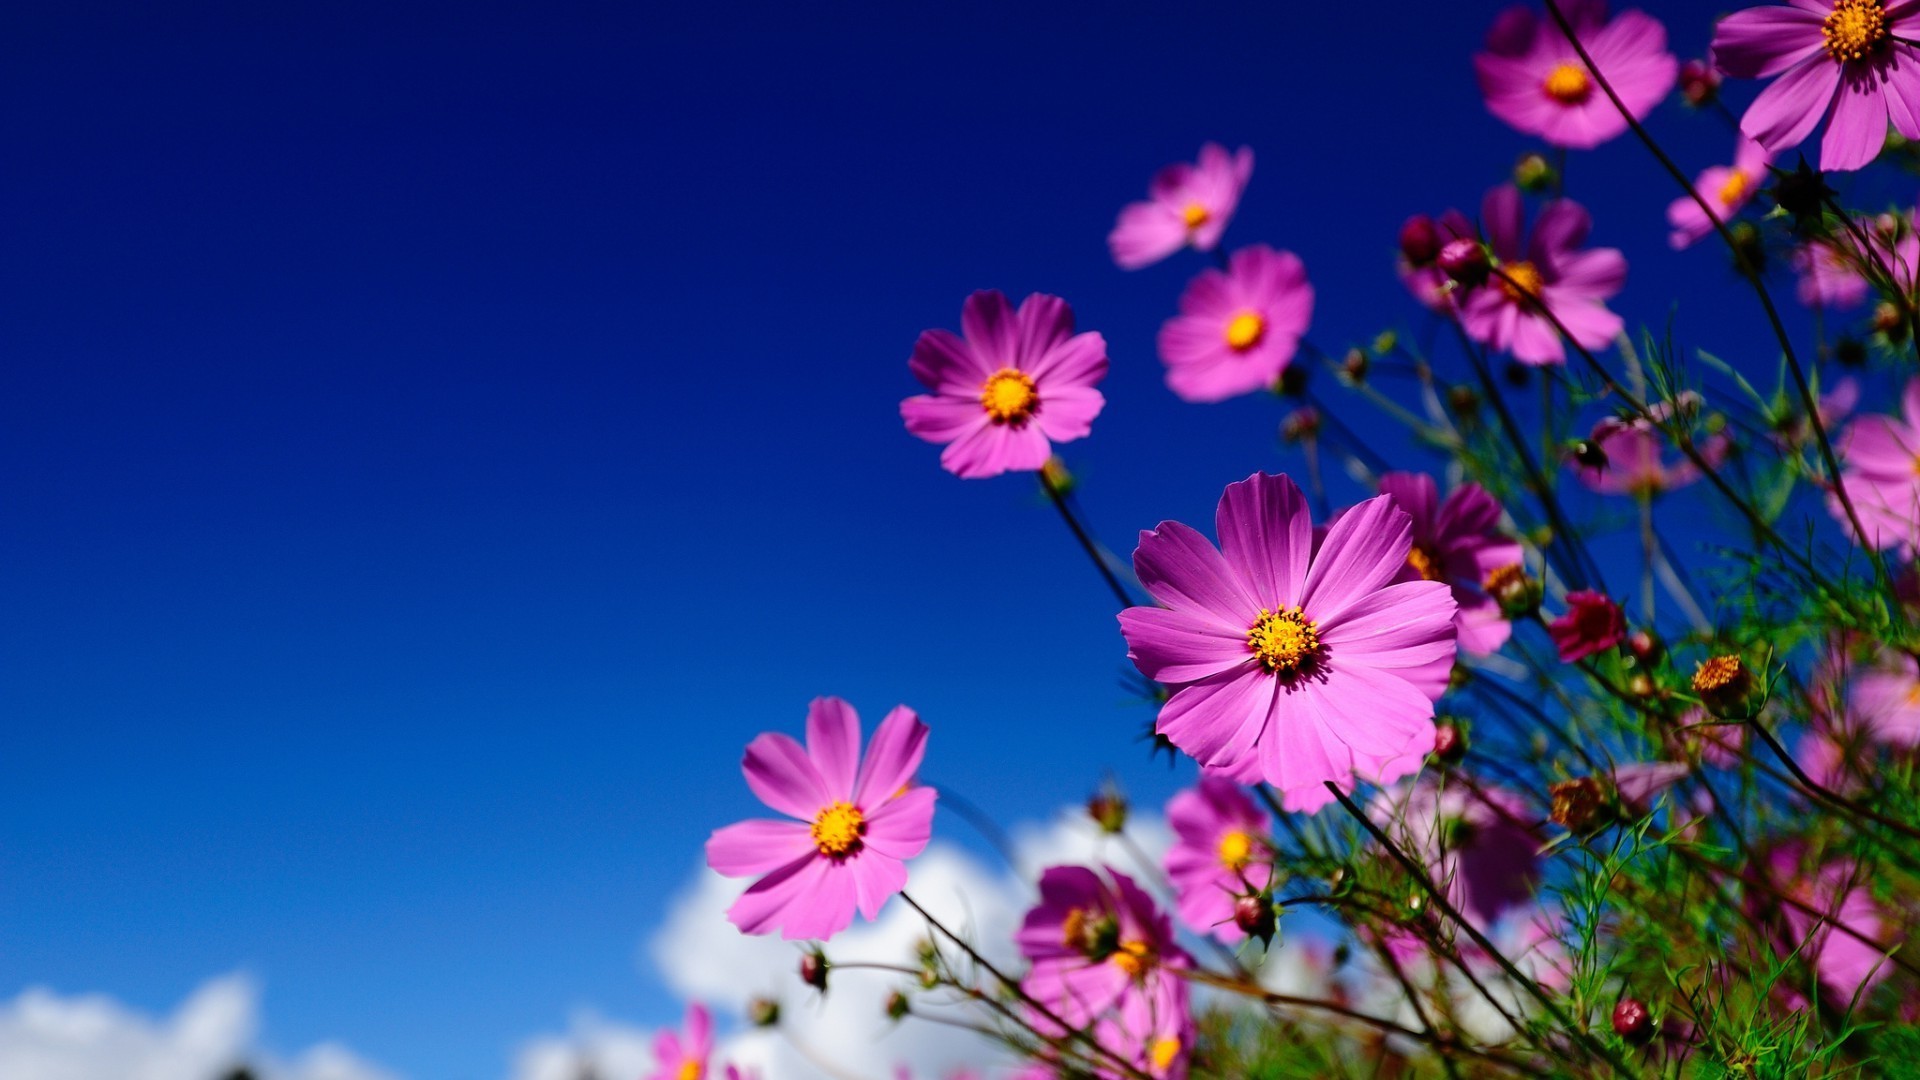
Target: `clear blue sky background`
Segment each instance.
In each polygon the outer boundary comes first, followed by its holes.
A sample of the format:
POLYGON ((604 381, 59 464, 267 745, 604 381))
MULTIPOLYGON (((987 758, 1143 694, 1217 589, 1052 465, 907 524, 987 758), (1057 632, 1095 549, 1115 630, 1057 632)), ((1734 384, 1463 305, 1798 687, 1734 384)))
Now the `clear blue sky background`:
MULTIPOLYGON (((797 728, 810 696, 839 692, 873 720, 896 701, 918 706, 936 730, 926 774, 1014 821, 1081 797, 1110 768, 1149 800, 1188 775, 1146 762, 1109 599, 1028 481, 958 482, 897 421, 911 342, 979 287, 1063 294, 1111 344, 1110 404, 1091 440, 1068 448, 1095 524, 1116 544, 1165 517, 1206 523, 1221 486, 1258 468, 1298 468, 1273 442, 1273 399, 1186 407, 1163 388, 1151 341, 1197 258, 1125 275, 1105 257, 1104 232, 1155 169, 1213 139, 1256 146, 1260 163, 1229 244, 1263 240, 1301 253, 1320 293, 1313 338, 1329 350, 1419 318, 1390 269, 1395 230, 1408 212, 1475 205, 1527 143, 1481 109, 1468 62, 1497 5, 706 5, 226 4, 16 7, 0 28, 0 725, 0 995, 38 982, 162 1009, 208 975, 243 966, 265 977, 273 1046, 336 1038, 419 1079, 497 1077, 513 1042, 588 1002, 615 1016, 666 1021, 677 1009, 634 956, 713 827, 752 811, 736 760, 756 731, 797 728)), ((1574 158, 1569 187, 1634 263, 1621 310, 1657 325, 1678 300, 1680 336, 1770 377, 1773 359, 1718 251, 1666 252, 1663 207, 1675 193, 1630 139, 1574 158)), ((1655 119, 1695 169, 1731 152, 1726 128, 1668 102, 1655 119)), ((1656 4, 1683 56, 1704 51, 1715 3, 1656 4)))

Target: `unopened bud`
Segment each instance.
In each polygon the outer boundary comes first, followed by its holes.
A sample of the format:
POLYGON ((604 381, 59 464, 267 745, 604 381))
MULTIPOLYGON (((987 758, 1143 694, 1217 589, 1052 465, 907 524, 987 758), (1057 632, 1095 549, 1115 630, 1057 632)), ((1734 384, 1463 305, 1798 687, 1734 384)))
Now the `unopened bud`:
POLYGON ((1491 264, 1486 251, 1477 240, 1461 238, 1446 242, 1442 247, 1437 258, 1437 265, 1444 274, 1463 289, 1473 289, 1485 284, 1491 271, 1491 264))
POLYGON ((1523 191, 1534 194, 1541 194, 1551 189, 1557 180, 1557 172, 1544 156, 1536 152, 1522 154, 1516 163, 1513 172, 1514 183, 1523 191))
POLYGON ((1089 799, 1086 806, 1087 814, 1106 834, 1118 834, 1124 830, 1128 818, 1129 804, 1117 789, 1110 787, 1089 799))
POLYGON ((1651 1039, 1655 1031, 1650 1014, 1644 1003, 1632 997, 1625 997, 1618 1002, 1612 1012, 1612 1025, 1614 1032, 1624 1040, 1635 1045, 1643 1044, 1651 1039))
POLYGON ((1643 698, 1652 696, 1656 690, 1656 685, 1648 674, 1644 672, 1636 671, 1628 678, 1626 686, 1627 691, 1634 696, 1643 698))
POLYGON ((1077 484, 1075 478, 1062 459, 1057 456, 1050 456, 1043 464, 1040 471, 1042 482, 1052 491, 1063 494, 1071 492, 1077 484))
POLYGON ((1305 441, 1318 435, 1320 424, 1320 418, 1317 410, 1310 406, 1303 406, 1288 414, 1283 420, 1280 427, 1280 437, 1283 442, 1289 444, 1305 441))
POLYGON ((1723 719, 1744 719, 1752 714, 1752 699, 1756 684, 1752 673, 1736 653, 1711 657, 1698 663, 1690 685, 1710 714, 1723 719))
POLYGON ((1450 407, 1457 416, 1463 419, 1470 419, 1477 416, 1481 402, 1480 395, 1476 389, 1466 384, 1456 384, 1448 388, 1447 400, 1450 407))
POLYGON ((1436 759, 1446 764, 1456 764, 1463 759, 1467 749, 1468 742, 1465 732, 1454 722, 1442 722, 1436 725, 1435 743, 1433 753, 1436 759))
POLYGON ((905 994, 895 990, 888 997, 885 1004, 885 1011, 890 1020, 899 1021, 911 1012, 909 1000, 905 994))
POLYGON ((1625 641, 1626 650, 1641 667, 1651 667, 1658 664, 1665 656, 1665 646, 1656 635, 1646 629, 1636 629, 1629 633, 1625 641))
POLYGON ((1270 943, 1276 927, 1276 917, 1271 899, 1258 895, 1237 897, 1234 907, 1234 918, 1236 926, 1250 937, 1257 938, 1264 944, 1270 943))
POLYGON ((1341 368, 1342 374, 1349 383, 1356 384, 1364 382, 1370 366, 1370 361, 1366 352, 1358 348, 1348 350, 1343 358, 1341 368))
POLYGON ((1486 575, 1482 583, 1484 589, 1499 605, 1502 611, 1510 620, 1528 617, 1538 610, 1543 596, 1543 587, 1541 581, 1528 573, 1522 564, 1516 563, 1498 567, 1486 575))
POLYGON ((1598 441, 1590 440, 1581 440, 1573 443, 1568 452, 1569 457, 1583 469, 1604 470, 1610 465, 1608 456, 1598 441))
POLYGON ((1609 800, 1606 788, 1600 781, 1592 777, 1582 777, 1551 784, 1549 790, 1551 801, 1550 820, 1576 834, 1584 834, 1605 823, 1605 813, 1609 800))
POLYGON ((1439 230, 1432 218, 1426 215, 1416 215, 1405 222, 1399 234, 1399 245, 1402 256, 1410 266, 1418 268, 1430 265, 1439 257, 1443 245, 1439 230))
POLYGON ((780 1007, 777 1001, 767 998, 754 998, 748 1003, 747 1016, 750 1022, 757 1027, 772 1027, 778 1024, 780 1017, 780 1007))
POLYGON ((1304 394, 1309 380, 1310 370, 1306 364, 1290 363, 1281 370, 1274 387, 1275 392, 1284 397, 1298 397, 1304 394))
POLYGON ((1791 171, 1781 170, 1776 174, 1778 178, 1769 193, 1779 207, 1795 219, 1796 225, 1801 225, 1821 217, 1825 202, 1836 194, 1825 183, 1821 174, 1810 167, 1802 157, 1797 167, 1791 171))
POLYGON ((829 961, 823 952, 813 949, 802 954, 798 968, 800 977, 804 983, 822 992, 827 991, 828 981, 829 961))
POLYGON ((1732 255, 1736 270, 1752 273, 1759 273, 1765 269, 1768 261, 1764 235, 1753 223, 1743 220, 1728 224, 1728 230, 1733 242, 1732 255))
POLYGON ((1852 368, 1864 366, 1868 358, 1868 351, 1864 343, 1851 337, 1843 337, 1835 344, 1833 352, 1834 358, 1841 366, 1852 368))
POLYGON ((1393 352, 1398 346, 1398 336, 1395 330, 1389 329, 1382 331, 1377 335, 1371 346, 1373 353, 1383 356, 1393 352))
POLYGON ((1684 63, 1678 76, 1681 95, 1686 104, 1695 108, 1707 106, 1716 100, 1721 83, 1721 77, 1716 69, 1705 60, 1693 59, 1684 63))
POLYGON ((1873 329, 1895 344, 1905 341, 1908 320, 1904 311, 1895 303, 1884 301, 1876 305, 1872 319, 1873 329))

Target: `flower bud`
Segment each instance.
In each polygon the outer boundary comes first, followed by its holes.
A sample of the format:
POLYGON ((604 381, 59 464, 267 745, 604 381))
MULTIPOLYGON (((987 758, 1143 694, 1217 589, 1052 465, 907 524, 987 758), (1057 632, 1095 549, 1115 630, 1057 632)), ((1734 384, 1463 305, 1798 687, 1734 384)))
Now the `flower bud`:
POLYGON ((1076 485, 1076 479, 1059 456, 1050 456, 1042 465, 1040 472, 1042 483, 1052 491, 1062 494, 1070 493, 1076 485))
POLYGON ((1625 648, 1638 664, 1643 667, 1650 667, 1658 664, 1665 656, 1665 646, 1656 635, 1646 629, 1636 629, 1629 633, 1625 641, 1625 648))
POLYGON ((1544 156, 1536 152, 1531 152, 1522 155, 1516 162, 1513 172, 1513 180, 1521 190, 1533 194, 1545 193, 1553 187, 1558 178, 1557 172, 1544 156))
POLYGON ((1864 366, 1868 358, 1868 352, 1865 344, 1852 337, 1843 337, 1834 345, 1833 355, 1837 363, 1844 367, 1854 368, 1864 366))
POLYGON ((885 1004, 885 1011, 888 1018, 897 1022, 907 1016, 911 1012, 909 1000, 905 994, 897 990, 890 993, 885 1004))
POLYGON ((1496 568, 1485 576, 1482 583, 1484 589, 1498 604, 1510 620, 1529 617, 1539 609, 1543 594, 1542 581, 1526 572, 1522 564, 1515 563, 1496 568))
POLYGON ((1299 363, 1290 363, 1281 370, 1274 387, 1276 393, 1284 397, 1299 397, 1305 392, 1310 372, 1309 366, 1299 363))
POLYGON ((1810 167, 1803 157, 1793 171, 1779 170, 1775 185, 1768 190, 1775 203, 1795 221, 1796 226, 1802 226, 1821 217, 1825 202, 1836 194, 1825 183, 1821 174, 1810 167))
POLYGON ((1876 305, 1872 319, 1873 330, 1885 336, 1890 342, 1897 344, 1905 341, 1907 326, 1907 318, 1905 312, 1895 303, 1883 301, 1876 305))
POLYGON ((1532 366, 1514 360, 1507 363, 1504 367, 1502 373, 1505 382, 1510 386, 1517 388, 1523 388, 1529 385, 1533 371, 1532 366))
POLYGON ((1654 1028, 1650 1014, 1644 1003, 1632 997, 1625 997, 1618 1002, 1612 1012, 1612 1025, 1614 1032, 1624 1040, 1635 1045, 1643 1044, 1653 1038, 1654 1028))
POLYGON ((1573 443, 1569 451, 1569 457, 1583 469, 1604 470, 1609 466, 1609 459, 1600 442, 1592 440, 1581 440, 1573 443))
POLYGON ((1400 253, 1410 266, 1417 268, 1429 266, 1440 256, 1442 241, 1438 227, 1432 218, 1423 214, 1409 218, 1402 227, 1399 236, 1400 253))
POLYGON ((1767 252, 1763 234, 1753 223, 1746 221, 1736 221, 1727 226, 1733 242, 1732 256, 1736 270, 1754 273, 1762 272, 1767 266, 1767 252))
POLYGON ((829 962, 825 954, 816 948, 802 954, 799 964, 799 975, 804 983, 822 992, 827 991, 828 981, 829 962))
POLYGON ((1710 714, 1723 719, 1743 719, 1752 715, 1752 700, 1756 686, 1752 673, 1737 654, 1724 654, 1699 662, 1691 681, 1691 686, 1710 714))
POLYGON ((1627 679, 1626 690, 1634 696, 1643 698, 1652 696, 1657 688, 1651 677, 1644 672, 1635 672, 1627 679))
POLYGON ((1291 444, 1311 439, 1318 434, 1320 419, 1318 412, 1312 406, 1304 406, 1288 414, 1283 420, 1280 427, 1280 438, 1283 443, 1291 444))
POLYGON ((1716 100, 1722 79, 1717 70, 1705 60, 1693 59, 1684 63, 1678 76, 1681 95, 1686 104, 1695 108, 1705 107, 1716 100))
POLYGON ((1435 758, 1441 762, 1449 764, 1456 764, 1463 759, 1467 750, 1468 742, 1465 731, 1453 721, 1442 721, 1436 725, 1436 735, 1433 753, 1435 758))
POLYGON ((755 1027, 772 1027, 778 1024, 780 1017, 780 1007, 778 1001, 768 998, 754 998, 747 1005, 747 1018, 755 1027))
POLYGON ((1269 944, 1276 928, 1276 918, 1273 904, 1269 898, 1259 895, 1249 895, 1237 898, 1234 907, 1234 920, 1237 927, 1250 937, 1257 938, 1264 944, 1269 944))
POLYGON ((1358 348, 1351 348, 1342 359, 1341 373, 1350 384, 1359 384, 1364 382, 1370 366, 1370 360, 1366 352, 1358 348))
POLYGON ((1550 820, 1576 834, 1585 834, 1606 823, 1610 796, 1605 786, 1595 777, 1580 777, 1550 785, 1551 808, 1550 820))
POLYGON ((1476 239, 1463 239, 1450 240, 1442 246, 1437 259, 1437 265, 1444 274, 1463 289, 1470 289, 1478 287, 1486 282, 1490 273, 1491 265, 1486 251, 1476 239))
POLYGON ((1110 786, 1089 799, 1086 806, 1087 814, 1106 834, 1118 834, 1124 830, 1128 817, 1129 805, 1125 798, 1117 789, 1110 786))
POLYGON ((1456 384, 1448 388, 1447 400, 1450 407, 1457 416, 1464 420, 1477 416, 1481 402, 1478 390, 1466 384, 1456 384))
POLYGON ((1374 354, 1383 356, 1393 352, 1398 346, 1398 334, 1392 328, 1380 332, 1373 341, 1371 347, 1374 354))

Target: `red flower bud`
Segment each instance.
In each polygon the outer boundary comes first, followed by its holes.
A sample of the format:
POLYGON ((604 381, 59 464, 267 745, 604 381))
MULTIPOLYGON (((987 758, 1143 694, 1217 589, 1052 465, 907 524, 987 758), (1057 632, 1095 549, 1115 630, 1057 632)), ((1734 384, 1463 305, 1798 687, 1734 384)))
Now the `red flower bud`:
POLYGON ((1626 997, 1618 1002, 1612 1013, 1612 1025, 1616 1034, 1629 1043, 1642 1044, 1649 1040, 1655 1032, 1650 1014, 1645 1004, 1634 998, 1626 997))
POLYGON ((1437 259, 1438 266, 1447 277, 1463 288, 1470 289, 1484 284, 1490 275, 1491 267, 1487 253, 1477 240, 1466 239, 1449 240, 1441 249, 1437 259))
POLYGON ((1433 263, 1441 254, 1442 240, 1437 226, 1432 218, 1426 215, 1416 215, 1406 221, 1399 234, 1400 252, 1410 266, 1424 267, 1433 263))

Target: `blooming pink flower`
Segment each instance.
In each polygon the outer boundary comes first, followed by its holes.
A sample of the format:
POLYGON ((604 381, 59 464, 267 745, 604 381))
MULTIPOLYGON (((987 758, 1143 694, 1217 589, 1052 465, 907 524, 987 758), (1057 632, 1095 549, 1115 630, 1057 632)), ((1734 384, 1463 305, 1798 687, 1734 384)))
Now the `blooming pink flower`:
MULTIPOLYGON (((1450 208, 1436 220, 1418 218, 1403 228, 1401 250, 1397 263, 1397 270, 1404 285, 1422 305, 1435 312, 1450 314, 1453 310, 1453 288, 1439 261, 1440 251, 1451 241, 1477 239, 1477 230, 1463 213, 1450 208), (1408 244, 1407 232, 1416 222, 1425 222, 1423 232, 1430 231, 1432 243, 1408 244)), ((1423 235, 1418 238, 1423 241, 1428 237, 1423 235)))
POLYGON ((1177 895, 1177 911, 1182 922, 1199 933, 1210 933, 1230 942, 1246 936, 1234 920, 1235 898, 1265 890, 1272 876, 1271 851, 1266 818, 1236 783, 1204 775, 1196 786, 1174 796, 1167 805, 1167 820, 1177 839, 1166 855, 1166 869, 1177 895))
MULTIPOLYGON (((1727 223, 1752 199, 1765 179, 1772 155, 1760 144, 1741 134, 1738 138, 1732 166, 1712 166, 1700 173, 1693 186, 1695 191, 1706 202, 1719 222, 1727 223)), ((1685 248, 1713 231, 1712 222, 1692 196, 1681 196, 1668 205, 1667 217, 1672 229, 1669 243, 1676 250, 1685 248)))
POLYGON ((1479 484, 1462 484, 1441 503, 1434 479, 1428 474, 1392 473, 1381 476, 1378 488, 1411 516, 1412 545, 1399 581, 1430 580, 1448 583, 1457 606, 1455 621, 1460 649, 1481 656, 1497 651, 1510 638, 1511 626, 1497 603, 1481 586, 1492 571, 1522 563, 1522 547, 1500 531, 1500 506, 1479 484))
POLYGON ((1588 590, 1578 590, 1566 594, 1567 612, 1549 623, 1548 628, 1562 661, 1572 663, 1592 654, 1617 646, 1625 637, 1624 613, 1618 604, 1600 593, 1588 590))
POLYGON ((1592 225, 1585 209, 1568 199, 1553 200, 1541 212, 1529 239, 1524 235, 1524 209, 1518 188, 1505 184, 1488 192, 1482 203, 1482 223, 1494 254, 1501 260, 1500 274, 1458 300, 1461 324, 1469 336, 1495 350, 1509 352, 1522 363, 1537 365, 1564 363, 1565 353, 1553 320, 1557 319, 1576 343, 1589 350, 1604 347, 1622 330, 1622 320, 1604 305, 1625 284, 1626 260, 1616 248, 1580 250, 1592 225))
POLYGON ((827 938, 850 925, 856 907, 866 919, 874 918, 885 901, 906 886, 905 860, 918 855, 929 841, 936 794, 931 788, 914 786, 914 775, 923 757, 928 730, 911 709, 898 705, 883 720, 862 760, 858 716, 844 700, 826 696, 810 703, 806 748, 782 733, 766 733, 749 743, 742 765, 748 785, 767 806, 799 820, 748 820, 715 831, 705 845, 709 866, 727 877, 763 875, 731 906, 727 917, 746 934, 766 934, 778 929, 786 939, 827 938))
POLYGON ((1190 967, 1192 959, 1177 945, 1169 919, 1129 877, 1109 868, 1102 874, 1083 867, 1058 866, 1045 869, 1039 882, 1040 902, 1025 917, 1016 942, 1032 966, 1022 988, 1073 1028, 1093 1028, 1094 1040, 1155 1076, 1181 1080, 1193 1039, 1187 982, 1173 972, 1190 967))
POLYGON ((1506 913, 1530 902, 1541 875, 1541 838, 1534 824, 1537 819, 1519 795, 1487 784, 1445 786, 1427 777, 1381 792, 1368 807, 1367 814, 1402 850, 1424 864, 1431 881, 1440 886, 1450 905, 1476 927, 1485 930, 1506 913))
POLYGON ((940 328, 922 332, 909 362, 913 374, 933 393, 906 398, 900 408, 909 432, 929 442, 947 444, 940 458, 944 468, 962 478, 984 478, 1008 471, 1038 470, 1051 455, 1051 444, 1086 437, 1105 400, 1095 387, 1109 367, 1104 340, 1099 333, 1075 333, 1071 309, 1059 297, 1032 293, 1015 311, 1000 291, 982 291, 971 294, 962 309, 962 337, 940 328))
MULTIPOLYGON (((1670 442, 1654 421, 1664 422, 1674 414, 1671 404, 1659 401, 1648 409, 1654 419, 1636 417, 1628 419, 1608 418, 1597 423, 1587 439, 1606 458, 1604 464, 1593 466, 1575 464, 1578 477, 1589 489, 1606 494, 1655 495, 1689 485, 1701 479, 1701 471, 1692 459, 1676 454, 1670 462, 1664 456, 1670 442)), ((1725 458, 1728 442, 1722 434, 1701 439, 1695 447, 1705 461, 1716 466, 1725 458)))
POLYGON ((1263 779, 1281 789, 1287 808, 1311 811, 1331 800, 1326 782, 1351 791, 1355 776, 1386 782, 1415 770, 1434 745, 1433 703, 1445 690, 1455 654, 1454 600, 1443 582, 1397 581, 1412 548, 1411 518, 1386 495, 1362 502, 1334 522, 1316 551, 1313 526, 1299 488, 1285 476, 1257 474, 1224 490, 1216 516, 1219 550, 1189 526, 1169 521, 1142 535, 1133 562, 1140 582, 1161 607, 1131 607, 1119 616, 1135 665, 1149 678, 1173 685, 1173 695, 1160 711, 1156 730, 1215 774, 1244 782, 1263 779))
POLYGON ((1152 264, 1188 245, 1204 252, 1215 248, 1234 213, 1253 168, 1253 152, 1247 146, 1230 155, 1220 144, 1208 143, 1201 148, 1197 164, 1178 163, 1166 166, 1151 180, 1148 200, 1127 204, 1107 240, 1115 262, 1123 269, 1136 269, 1152 264))
MULTIPOLYGON (((1866 543, 1875 548, 1896 547, 1908 555, 1920 549, 1920 376, 1908 382, 1902 397, 1902 415, 1866 414, 1857 417, 1838 437, 1836 451, 1844 466, 1838 480, 1861 520, 1866 543)), ((1852 525, 1836 493, 1827 499, 1831 515, 1851 532, 1852 525)))
MULTIPOLYGON (((1496 20, 1486 40, 1486 51, 1473 58, 1479 83, 1489 111, 1520 132, 1539 136, 1552 145, 1583 149, 1594 147, 1628 130, 1627 121, 1600 88, 1557 23, 1523 6, 1505 10, 1496 20)), ((1644 117, 1673 88, 1680 64, 1667 49, 1664 25, 1640 11, 1627 11, 1608 22, 1605 0, 1564 0, 1562 10, 1597 68, 1636 119, 1644 117)))
POLYGON ((1916 671, 1914 658, 1889 650, 1880 660, 1855 676, 1848 699, 1848 715, 1865 736, 1875 741, 1910 749, 1920 745, 1920 671, 1916 671))
POLYGON ((1805 140, 1824 118, 1831 118, 1822 144, 1820 166, 1824 170, 1855 170, 1871 162, 1883 147, 1889 122, 1907 138, 1920 138, 1920 53, 1909 43, 1920 29, 1920 2, 1911 0, 1791 0, 1786 5, 1754 7, 1726 16, 1717 26, 1710 51, 1718 68, 1736 78, 1781 77, 1757 96, 1741 119, 1741 130, 1777 154, 1805 140))
POLYGON ((1314 294, 1298 256, 1255 244, 1234 252, 1225 271, 1206 269, 1192 280, 1179 300, 1180 314, 1164 324, 1157 339, 1160 355, 1167 368, 1167 384, 1186 401, 1208 403, 1272 386, 1291 360, 1311 318, 1314 294))
POLYGON ((646 1080, 705 1080, 713 1047, 713 1035, 710 1017, 704 1006, 694 1002, 688 1009, 685 1024, 685 1038, 671 1030, 663 1030, 656 1037, 653 1049, 656 1067, 646 1080))

